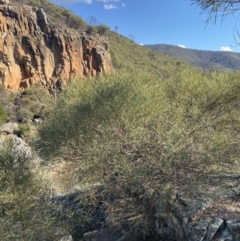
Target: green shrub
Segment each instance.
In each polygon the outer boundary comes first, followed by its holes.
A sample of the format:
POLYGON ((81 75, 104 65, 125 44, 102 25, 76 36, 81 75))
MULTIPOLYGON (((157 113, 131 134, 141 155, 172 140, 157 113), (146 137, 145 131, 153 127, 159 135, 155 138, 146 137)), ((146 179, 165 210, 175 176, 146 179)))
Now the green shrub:
POLYGON ((42 118, 42 119, 46 117, 46 115, 50 112, 52 107, 53 107, 54 101, 53 97, 49 95, 49 94, 41 85, 37 84, 36 84, 23 91, 16 100, 15 103, 17 107, 16 110, 16 119, 18 122, 22 122, 24 123, 30 121, 35 117, 42 118))
POLYGON ((16 152, 13 139, 7 138, 2 143, 1 139, 0 152, 0 240, 6 241, 17 240, 27 240, 31 241, 50 240, 54 240, 54 236, 56 233, 56 225, 63 231, 63 227, 54 215, 50 211, 51 206, 49 194, 49 191, 45 183, 40 179, 36 166, 32 166, 33 159, 22 153, 16 152))
POLYGON ((7 114, 4 108, 0 102, 0 125, 5 123, 7 120, 7 114))
POLYGON ((27 135, 28 135, 31 130, 31 128, 29 124, 25 123, 26 124, 19 124, 19 136, 23 137, 27 135))
POLYGON ((6 90, 4 85, 0 84, 0 102, 3 106, 7 105, 9 101, 11 101, 9 97, 10 97, 11 94, 12 96, 12 93, 10 93, 6 90))
POLYGON ((110 28, 106 25, 98 25, 97 28, 97 32, 101 35, 105 35, 109 32, 110 28))
POLYGON ((15 96, 16 97, 14 93, 10 92, 12 93, 9 93, 8 100, 11 104, 14 104, 15 100, 15 96))
POLYGON ((98 31, 96 26, 93 26, 89 25, 88 24, 87 29, 86 31, 91 34, 97 33, 97 31, 98 31))
MULTIPOLYGON (((228 172, 236 172, 239 164, 240 126, 239 114, 240 94, 240 73, 214 73, 207 75, 195 70, 187 70, 171 76, 166 81, 157 81, 150 75, 142 73, 119 73, 109 76, 105 76, 83 82, 74 82, 59 96, 56 107, 49 117, 40 127, 38 131, 38 144, 40 155, 51 160, 60 157, 68 161, 72 160, 78 170, 78 179, 79 185, 98 182, 105 184, 106 191, 102 198, 108 194, 110 199, 108 204, 113 206, 117 204, 119 200, 125 200, 121 212, 137 218, 133 226, 132 234, 138 234, 149 233, 154 224, 153 209, 156 198, 167 201, 166 187, 171 189, 180 187, 196 194, 201 182, 209 173, 228 172)), ((124 219, 119 219, 120 225, 124 223, 124 219)))
POLYGON ((23 108, 21 109, 17 112, 15 117, 17 122, 21 123, 25 123, 32 120, 34 115, 28 108, 23 108))

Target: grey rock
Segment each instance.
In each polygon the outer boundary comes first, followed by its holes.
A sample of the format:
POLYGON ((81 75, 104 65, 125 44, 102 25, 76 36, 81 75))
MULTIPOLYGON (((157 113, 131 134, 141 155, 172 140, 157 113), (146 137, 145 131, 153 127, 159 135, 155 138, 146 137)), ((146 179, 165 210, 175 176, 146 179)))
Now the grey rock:
POLYGON ((118 229, 114 228, 107 228, 105 229, 92 231, 92 232, 85 233, 84 236, 83 240, 86 241, 123 241, 125 238, 124 234, 118 229))
POLYGON ((15 123, 9 122, 4 124, 0 127, 0 131, 1 130, 3 134, 8 134, 6 135, 11 134, 17 134, 18 130, 19 132, 18 125, 19 124, 15 123))
POLYGON ((230 219, 226 221, 227 228, 232 232, 234 233, 238 232, 236 233, 240 233, 240 218, 236 219, 230 219))
POLYGON ((36 13, 37 13, 37 20, 38 24, 40 27, 42 32, 48 32, 49 22, 47 15, 43 9, 41 8, 39 9, 38 9, 36 13))
POLYGON ((57 240, 58 241, 73 241, 73 239, 71 235, 66 235, 62 237, 57 240))
POLYGON ((11 137, 13 141, 13 151, 12 149, 13 154, 19 156, 23 156, 27 158, 32 158, 32 154, 31 149, 26 143, 24 140, 14 135, 9 135, 10 139, 11 137))
POLYGON ((188 237, 188 241, 203 241, 206 235, 209 224, 209 222, 212 220, 210 219, 203 219, 201 220, 195 224, 189 224, 189 232, 190 230, 188 237))
POLYGON ((212 201, 211 199, 207 198, 202 198, 200 199, 191 199, 183 200, 185 199, 180 199, 181 203, 187 208, 184 209, 184 213, 183 217, 193 218, 197 216, 201 215, 201 214, 205 209, 209 207, 212 201))
POLYGON ((101 183, 97 183, 85 188, 80 188, 76 190, 69 193, 61 194, 56 192, 52 199, 53 207, 54 207, 52 211, 55 216, 59 217, 70 225, 72 226, 73 233, 72 236, 73 240, 79 240, 83 238, 84 233, 90 230, 101 229, 106 227, 107 217, 108 217, 107 206, 103 203, 98 205, 92 213, 90 218, 86 221, 76 222, 76 220, 82 220, 85 214, 84 206, 82 203, 83 201, 89 193, 97 193, 101 191, 104 187, 101 183), (70 213, 74 213, 74 219, 71 219, 68 214, 70 213))
POLYGON ((219 233, 216 238, 212 239, 215 241, 237 241, 230 232, 227 228, 225 228, 222 230, 223 231, 219 233))
POLYGON ((37 124, 40 124, 44 121, 40 118, 35 118, 34 117, 33 122, 37 124))
POLYGON ((16 136, 16 135, 11 134, 9 135, 0 135, 0 145, 2 145, 7 142, 11 142, 12 144, 12 150, 11 148, 12 155, 17 156, 29 158, 31 158, 33 157, 31 149, 26 143, 24 140, 16 136))
POLYGON ((207 231, 206 237, 204 241, 211 241, 216 234, 217 232, 220 228, 224 221, 223 220, 223 219, 216 217, 215 217, 210 224, 207 231))
POLYGON ((198 194, 199 198, 192 197, 187 190, 179 192, 180 191, 172 191, 173 195, 163 203, 161 199, 156 206, 156 218, 155 225, 156 235, 160 240, 183 241, 187 240, 190 241, 240 241, 240 229, 239 190, 239 175, 224 174, 222 173, 218 175, 213 175, 205 181, 203 180, 201 184, 196 184, 201 186, 201 190, 198 194))

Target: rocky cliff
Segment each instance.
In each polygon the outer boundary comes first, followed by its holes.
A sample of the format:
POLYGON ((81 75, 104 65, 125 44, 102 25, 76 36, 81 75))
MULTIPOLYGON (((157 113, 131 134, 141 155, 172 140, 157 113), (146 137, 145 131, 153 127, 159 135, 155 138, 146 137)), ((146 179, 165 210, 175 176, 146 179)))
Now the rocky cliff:
POLYGON ((111 57, 108 51, 108 39, 104 36, 95 35, 94 37, 84 32, 72 32, 68 29, 60 29, 51 24, 46 14, 43 9, 29 6, 15 6, 9 3, 5 4, 0 0, 0 83, 5 85, 7 89, 16 90, 26 88, 35 83, 40 83, 50 90, 54 90, 56 87, 60 87, 72 78, 79 76, 94 76, 99 73, 109 73, 112 69, 111 57))

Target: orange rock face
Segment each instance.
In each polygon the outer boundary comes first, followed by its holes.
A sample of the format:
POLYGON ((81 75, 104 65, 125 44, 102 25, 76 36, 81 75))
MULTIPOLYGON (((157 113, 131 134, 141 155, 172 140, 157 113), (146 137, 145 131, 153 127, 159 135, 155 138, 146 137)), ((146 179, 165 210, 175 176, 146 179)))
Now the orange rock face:
POLYGON ((84 32, 73 34, 66 30, 58 29, 51 25, 43 9, 39 8, 34 8, 30 6, 23 6, 19 7, 15 6, 0 5, 0 83, 5 85, 7 89, 16 90, 29 87, 31 84, 40 83, 50 90, 65 84, 74 77, 93 76, 99 73, 109 73, 112 69, 111 57, 108 51, 108 39, 104 36, 96 36, 92 37, 84 32))

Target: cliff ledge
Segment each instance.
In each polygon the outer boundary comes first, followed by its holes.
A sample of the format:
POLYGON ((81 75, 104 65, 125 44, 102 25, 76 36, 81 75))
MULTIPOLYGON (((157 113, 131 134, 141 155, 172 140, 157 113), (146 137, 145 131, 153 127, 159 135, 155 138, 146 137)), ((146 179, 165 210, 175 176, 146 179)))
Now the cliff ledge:
POLYGON ((74 77, 94 76, 100 73, 109 73, 112 69, 111 57, 108 51, 108 41, 107 37, 98 35, 92 36, 84 32, 73 32, 68 29, 60 29, 51 24, 46 14, 43 9, 29 6, 16 6, 0 1, 0 83, 4 84, 8 90, 16 90, 26 88, 35 83, 40 83, 50 90, 50 91, 65 84, 74 77))

